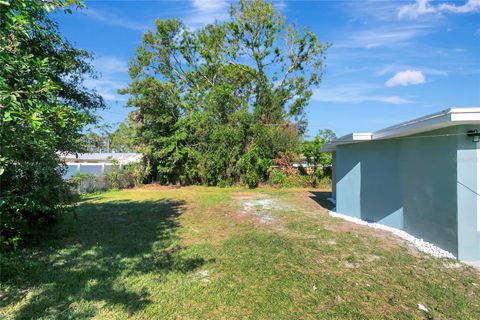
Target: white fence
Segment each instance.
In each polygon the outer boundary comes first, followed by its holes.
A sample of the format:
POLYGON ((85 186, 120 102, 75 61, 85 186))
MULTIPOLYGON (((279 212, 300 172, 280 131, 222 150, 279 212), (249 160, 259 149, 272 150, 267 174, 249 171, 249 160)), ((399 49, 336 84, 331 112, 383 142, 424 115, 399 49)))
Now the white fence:
POLYGON ((102 176, 106 172, 111 171, 115 167, 119 167, 121 170, 123 166, 122 164, 119 165, 107 163, 89 163, 85 162, 83 163, 67 163, 67 171, 62 178, 66 179, 70 179, 74 175, 78 173, 92 174, 96 176, 102 176))

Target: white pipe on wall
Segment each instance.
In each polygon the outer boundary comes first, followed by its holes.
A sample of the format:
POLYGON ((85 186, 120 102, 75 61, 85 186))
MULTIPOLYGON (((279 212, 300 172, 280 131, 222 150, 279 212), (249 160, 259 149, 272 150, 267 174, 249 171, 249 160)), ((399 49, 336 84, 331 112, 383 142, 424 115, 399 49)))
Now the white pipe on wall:
POLYGON ((477 177, 477 186, 476 190, 477 196, 477 231, 479 231, 480 233, 480 142, 477 142, 477 150, 476 154, 477 154, 476 158, 477 162, 477 171, 476 169, 477 177))

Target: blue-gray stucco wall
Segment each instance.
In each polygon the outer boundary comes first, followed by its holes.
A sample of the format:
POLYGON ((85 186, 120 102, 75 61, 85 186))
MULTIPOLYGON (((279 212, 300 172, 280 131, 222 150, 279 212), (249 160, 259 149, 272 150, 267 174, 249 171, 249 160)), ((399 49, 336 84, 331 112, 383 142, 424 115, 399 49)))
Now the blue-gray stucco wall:
POLYGON ((337 208, 338 212, 344 213, 364 220, 377 222, 386 219, 385 224, 399 228, 403 228, 402 209, 402 191, 399 179, 398 158, 399 150, 397 141, 377 141, 369 143, 361 143, 338 146, 336 153, 336 178, 337 208))
POLYGON ((400 156, 399 160, 401 175, 401 183, 403 191, 404 225, 404 230, 414 235, 433 243, 457 256, 457 187, 456 183, 457 173, 456 155, 457 151, 457 136, 444 136, 452 133, 452 128, 433 131, 419 135, 404 138, 399 140, 400 156))
POLYGON ((477 229, 477 192, 476 155, 477 145, 463 133, 472 128, 468 126, 457 126, 407 137, 385 140, 364 142, 337 146, 335 161, 335 189, 338 212, 366 220, 380 223, 405 230, 409 233, 433 243, 465 260, 480 260, 480 233, 477 229), (467 184, 468 188, 460 186, 460 177, 467 184), (468 159, 463 162, 462 155, 468 159))
MULTIPOLYGON (((480 173, 478 169, 480 160, 480 143, 472 143, 472 139, 463 135, 458 135, 457 166, 457 187, 458 209, 458 257, 463 260, 468 261, 480 261, 480 220, 480 207, 480 192, 479 188, 480 184, 480 173)), ((479 129, 479 126, 474 127, 472 126, 465 129, 479 129)), ((462 127, 459 132, 464 131, 462 127)))

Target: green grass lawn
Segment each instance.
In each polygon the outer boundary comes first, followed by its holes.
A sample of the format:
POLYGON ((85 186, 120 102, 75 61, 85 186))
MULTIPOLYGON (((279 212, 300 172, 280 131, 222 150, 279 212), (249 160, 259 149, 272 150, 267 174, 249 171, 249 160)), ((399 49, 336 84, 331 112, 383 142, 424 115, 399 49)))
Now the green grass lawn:
POLYGON ((480 271, 451 260, 434 259, 416 251, 400 240, 384 232, 372 230, 329 217, 322 205, 327 194, 321 191, 260 189, 253 191, 241 189, 196 187, 169 189, 150 186, 143 188, 86 196, 78 208, 78 220, 67 216, 58 227, 57 237, 40 245, 23 249, 15 256, 3 258, 0 319, 127 319, 236 319, 241 318, 264 319, 480 319, 480 271), (418 309, 419 302, 427 307, 428 313, 418 309))

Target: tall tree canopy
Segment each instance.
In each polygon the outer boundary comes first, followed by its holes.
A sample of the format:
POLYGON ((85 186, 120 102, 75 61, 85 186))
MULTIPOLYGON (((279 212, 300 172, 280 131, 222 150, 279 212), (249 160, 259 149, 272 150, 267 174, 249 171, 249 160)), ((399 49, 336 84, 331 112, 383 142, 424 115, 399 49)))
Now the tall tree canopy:
POLYGON ((22 235, 38 229, 39 225, 51 223, 62 212, 68 208, 68 189, 62 178, 62 167, 58 156, 58 152, 74 152, 79 150, 79 140, 83 126, 94 121, 93 111, 104 106, 102 98, 82 85, 83 77, 95 75, 89 62, 90 56, 87 52, 74 48, 59 35, 56 23, 49 18, 50 11, 63 9, 68 12, 72 6, 81 6, 80 0, 52 0, 48 1, 26 0, 0 1, 0 146, 0 211, 1 215, 0 232, 1 244, 11 244, 17 242, 22 235))
POLYGON ((216 184, 240 181, 253 186, 266 177, 268 167, 271 161, 283 153, 299 149, 298 138, 304 131, 306 125, 304 109, 312 94, 312 87, 319 85, 322 76, 327 45, 320 43, 315 34, 305 29, 300 30, 293 25, 286 25, 283 17, 276 11, 271 3, 260 0, 240 0, 238 5, 231 7, 229 20, 208 25, 199 30, 193 31, 177 19, 155 20, 156 29, 145 34, 128 71, 133 81, 123 92, 132 95, 127 105, 138 108, 133 117, 138 123, 137 136, 144 147, 144 153, 154 165, 158 179, 163 182, 216 184))

